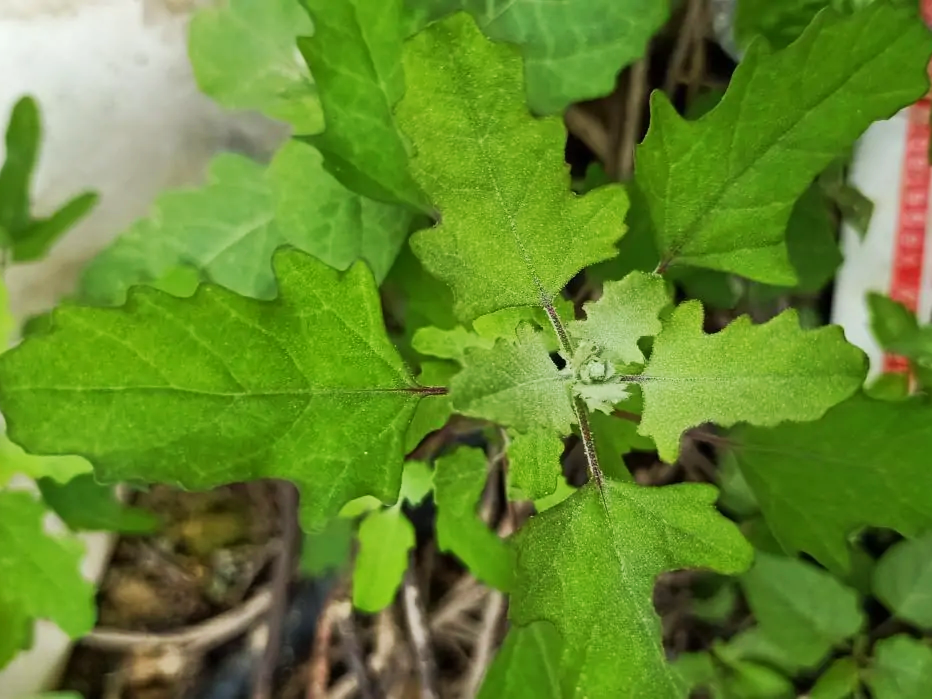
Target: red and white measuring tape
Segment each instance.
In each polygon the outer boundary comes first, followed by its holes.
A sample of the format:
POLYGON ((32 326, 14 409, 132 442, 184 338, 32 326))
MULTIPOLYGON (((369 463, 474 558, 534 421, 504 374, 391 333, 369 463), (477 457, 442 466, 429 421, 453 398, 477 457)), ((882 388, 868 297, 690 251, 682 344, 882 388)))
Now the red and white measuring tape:
MULTIPOLYGON (((888 120, 872 125, 858 143, 850 172, 850 181, 874 202, 874 211, 867 234, 863 242, 850 226, 844 226, 842 244, 845 260, 837 276, 832 320, 843 327, 849 340, 863 349, 871 359, 871 372, 909 372, 905 358, 883 352, 870 333, 866 297, 868 290, 886 293, 918 315, 921 325, 932 321, 932 246, 929 211, 932 170, 929 165, 932 101, 928 95, 888 120)), ((932 26, 932 0, 921 0, 921 10, 926 23, 932 26)))

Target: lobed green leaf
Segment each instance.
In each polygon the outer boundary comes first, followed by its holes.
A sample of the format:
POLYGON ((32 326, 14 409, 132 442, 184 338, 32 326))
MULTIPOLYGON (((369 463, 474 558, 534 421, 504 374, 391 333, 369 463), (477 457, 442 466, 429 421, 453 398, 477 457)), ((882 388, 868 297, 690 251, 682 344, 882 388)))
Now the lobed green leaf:
POLYGON ((563 154, 566 132, 560 118, 533 119, 524 103, 520 59, 514 47, 487 41, 469 15, 458 14, 425 29, 407 42, 403 58, 409 86, 397 109, 397 120, 415 148, 411 171, 440 213, 440 223, 411 237, 411 247, 427 269, 452 288, 457 316, 464 322, 509 306, 550 305, 568 281, 582 268, 615 255, 614 243, 622 234, 627 201, 620 186, 606 186, 580 198, 572 193, 563 154))
POLYGON ((491 350, 473 349, 466 353, 464 369, 451 380, 450 391, 454 409, 465 415, 487 419, 526 432, 536 428, 548 429, 561 435, 568 434, 575 419, 571 397, 569 379, 561 374, 547 353, 542 334, 527 324, 519 326, 516 343, 499 339, 491 350))
POLYGON ((518 576, 511 604, 511 618, 520 627, 543 619, 555 625, 563 641, 559 667, 562 697, 624 697, 647 696, 658 699, 681 699, 683 687, 677 676, 669 670, 661 641, 660 624, 652 603, 653 584, 660 572, 700 566, 731 574, 743 571, 750 562, 751 550, 734 525, 714 511, 715 488, 693 484, 652 488, 607 481, 601 491, 592 481, 558 505, 531 519, 514 537, 518 555, 518 576))
POLYGON ((783 649, 797 663, 803 666, 812 666, 825 659, 833 648, 860 631, 866 620, 860 607, 862 602, 855 591, 845 586, 829 573, 801 560, 773 555, 757 551, 753 567, 741 577, 741 583, 751 609, 764 635, 777 646, 783 649))
POLYGON ((217 6, 202 7, 193 15, 189 29, 189 54, 194 74, 201 91, 229 109, 258 110, 273 118, 286 122, 299 134, 319 133, 323 128, 323 116, 314 81, 296 49, 296 37, 311 35, 314 27, 296 0, 230 0, 217 6))
POLYGON ((404 434, 419 399, 430 391, 419 388, 386 335, 376 286, 368 269, 359 262, 343 275, 297 250, 281 250, 273 260, 280 288, 278 299, 268 302, 240 297, 220 287, 204 283, 191 299, 179 299, 143 286, 133 289, 125 306, 114 310, 64 306, 53 312, 50 329, 30 336, 18 347, 0 356, 0 403, 12 439, 36 454, 79 454, 91 461, 102 480, 156 480, 202 490, 222 483, 265 477, 288 478, 301 489, 303 521, 308 528, 320 527, 349 500, 367 494, 392 503, 400 486, 404 434))
POLYGON ((213 281, 239 293, 258 298, 272 298, 276 291, 270 260, 275 249, 287 243, 309 253, 336 269, 345 270, 359 258, 368 262, 379 282, 387 275, 412 225, 412 214, 399 207, 372 201, 348 191, 325 171, 319 152, 295 140, 285 145, 267 169, 241 156, 224 154, 213 160, 205 187, 162 194, 153 215, 136 223, 90 264, 82 279, 81 296, 99 304, 122 304, 131 285, 155 281, 180 264, 195 267, 213 281))
POLYGON ((819 419, 829 408, 858 391, 866 372, 866 361, 862 352, 846 342, 840 327, 828 327, 810 331, 801 330, 795 309, 786 311, 767 323, 755 327, 747 316, 740 317, 720 332, 709 336, 703 332, 703 310, 699 302, 691 301, 678 306, 655 340, 651 357, 639 380, 644 396, 644 413, 639 432, 655 439, 661 459, 671 462, 678 456, 680 435, 688 428, 711 422, 728 427, 742 421, 768 427, 787 420, 802 421, 819 419))
POLYGON ((405 90, 405 73, 401 62, 403 38, 400 0, 300 0, 314 21, 314 37, 298 39, 298 45, 312 71, 318 87, 326 125, 323 134, 304 137, 323 153, 328 170, 349 189, 376 200, 405 205, 416 211, 431 213, 430 203, 411 175, 407 147, 396 126, 393 109, 405 90))
POLYGON ((695 122, 682 119, 661 92, 652 95, 650 129, 637 154, 636 180, 648 203, 664 266, 685 264, 733 272, 761 282, 790 286, 796 282, 783 235, 794 204, 818 173, 849 147, 872 122, 888 117, 920 97, 929 86, 925 68, 932 51, 932 38, 914 10, 879 1, 845 18, 830 10, 820 13, 796 43, 781 51, 771 54, 762 41, 755 42, 741 61, 719 106, 695 122))
POLYGON ((907 536, 918 536, 932 527, 932 481, 925 456, 932 447, 932 408, 918 398, 900 401, 874 400, 859 394, 828 411, 820 421, 800 424, 787 423, 773 429, 739 428, 730 435, 734 455, 776 539, 789 551, 805 551, 834 572, 843 574, 851 570, 851 556, 847 541, 849 536, 864 526, 891 528, 907 536))

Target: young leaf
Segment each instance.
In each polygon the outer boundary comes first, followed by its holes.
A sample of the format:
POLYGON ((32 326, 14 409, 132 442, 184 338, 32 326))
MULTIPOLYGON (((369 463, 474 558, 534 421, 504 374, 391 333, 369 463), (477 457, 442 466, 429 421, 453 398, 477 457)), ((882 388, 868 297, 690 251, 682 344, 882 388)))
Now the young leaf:
POLYGON ((524 103, 520 60, 513 46, 488 42, 468 15, 459 14, 430 26, 407 42, 403 59, 409 86, 397 110, 398 123, 416 147, 411 170, 441 214, 440 224, 412 235, 411 247, 427 268, 453 289, 456 314, 464 321, 510 306, 550 305, 569 280, 582 268, 615 255, 614 243, 621 235, 627 202, 620 185, 606 186, 580 198, 570 191, 570 178, 563 156, 565 129, 559 117, 538 120, 530 116, 524 103))
POLYGON ((358 537, 360 547, 353 574, 353 605, 364 612, 377 612, 391 604, 407 568, 409 551, 415 546, 415 532, 412 524, 398 507, 368 513, 359 528, 358 537))
POLYGON ((552 494, 533 502, 535 509, 539 514, 559 505, 578 490, 578 488, 569 484, 564 477, 558 478, 556 489, 552 494))
POLYGON ((578 340, 591 342, 603 350, 606 358, 619 364, 644 364, 644 356, 637 343, 640 338, 657 335, 661 330, 660 313, 670 302, 666 284, 661 276, 634 271, 621 281, 605 283, 603 294, 599 300, 585 305, 587 320, 571 322, 566 330, 578 340))
POLYGON ((439 392, 417 386, 386 335, 377 291, 371 273, 359 262, 343 275, 297 250, 281 250, 273 260, 281 295, 271 303, 240 297, 221 287, 204 284, 191 299, 179 299, 146 287, 133 288, 126 305, 118 309, 63 307, 53 312, 51 330, 33 336, 0 357, 0 407, 7 418, 10 437, 35 454, 76 453, 90 459, 102 480, 156 480, 201 489, 228 482, 267 476, 294 480, 302 492, 303 522, 309 528, 318 529, 349 500, 369 493, 388 503, 395 499, 400 484, 404 433, 420 396, 439 392))
POLYGON ((809 693, 809 699, 850 699, 855 696, 860 684, 860 672, 856 661, 850 657, 844 657, 834 661, 820 677, 809 693))
POLYGON ((660 92, 653 93, 649 131, 637 154, 637 181, 647 200, 663 259, 662 266, 686 264, 734 272, 755 280, 780 285, 793 285, 796 279, 788 258, 783 234, 794 203, 819 172, 853 143, 873 121, 886 118, 923 95, 929 85, 925 69, 932 49, 932 38, 912 7, 895 7, 880 1, 844 19, 831 10, 820 13, 798 41, 780 52, 770 53, 761 41, 752 45, 738 67, 719 106, 693 123, 680 117, 660 92))
POLYGON ((306 576, 315 577, 321 577, 330 572, 341 569, 350 559, 354 533, 354 522, 350 519, 338 516, 330 520, 323 529, 317 532, 305 533, 302 546, 299 564, 301 572, 306 576))
POLYGON ((5 157, 0 173, 0 229, 7 235, 12 237, 14 233, 27 227, 30 221, 30 181, 37 161, 41 136, 41 127, 38 106, 33 98, 26 96, 17 101, 13 107, 5 134, 5 157))
POLYGON ((868 292, 867 297, 871 329, 875 337, 883 349, 909 358, 912 371, 924 389, 932 385, 932 326, 927 325, 920 327, 914 314, 903 304, 888 297, 874 292, 868 292))
POLYGON ((546 429, 536 429, 524 434, 510 432, 510 442, 507 449, 508 459, 508 475, 509 485, 518 489, 525 499, 538 500, 553 494, 556 489, 558 480, 564 478, 560 458, 564 449, 563 439, 546 429))
POLYGON ((142 534, 152 532, 158 528, 160 519, 147 510, 124 505, 116 499, 112 486, 99 485, 91 472, 77 476, 66 483, 59 483, 50 478, 41 478, 38 483, 44 501, 62 520, 71 530, 111 531, 129 534, 142 534))
POLYGON ((721 691, 718 673, 718 669, 712 656, 709 652, 693 652, 680 654, 670 665, 671 670, 678 678, 687 691, 692 692, 701 688, 710 689, 717 693, 721 691))
POLYGON ((491 350, 473 349, 466 354, 466 367, 451 380, 450 393, 455 411, 463 414, 486 419, 512 427, 522 433, 535 428, 545 428, 561 434, 568 434, 575 417, 570 396, 570 383, 567 377, 561 374, 546 352, 541 333, 534 330, 532 326, 526 324, 519 327, 516 344, 499 339, 491 350))
POLYGON ((869 291, 866 298, 870 317, 871 331, 882 347, 887 350, 904 354, 914 353, 918 351, 932 352, 932 336, 922 338, 916 316, 903 304, 883 294, 869 291))
POLYGON ((92 465, 83 458, 76 456, 36 456, 26 453, 22 448, 10 441, 6 434, 1 434, 0 439, 0 488, 7 484, 14 475, 23 475, 36 480, 46 478, 64 484, 81 474, 86 474, 92 471, 92 465))
POLYGON ((475 577, 489 585, 505 592, 510 591, 513 585, 515 558, 514 552, 509 543, 499 538, 478 516, 477 509, 487 478, 487 464, 485 456, 480 450, 461 448, 449 456, 443 457, 436 462, 434 478, 434 496, 437 508, 436 530, 439 550, 452 553, 460 559, 475 577))
POLYGON ((661 641, 660 624, 652 603, 653 583, 661 572, 699 566, 732 575, 746 569, 752 553, 735 526, 714 511, 715 488, 694 484, 647 488, 608 480, 601 491, 592 481, 562 503, 530 520, 515 536, 518 553, 518 575, 511 606, 512 619, 518 626, 545 619, 555 625, 564 642, 559 671, 563 697, 624 697, 649 696, 653 699, 680 699, 683 686, 668 667, 661 641))
MULTIPOLYGON (((428 326, 417 329, 412 338, 412 347, 420 354, 454 360, 464 365, 466 351, 472 348, 492 349, 496 339, 505 339, 511 342, 515 341, 518 327, 523 323, 530 323, 543 331, 547 352, 557 352, 560 348, 560 344, 546 311, 540 307, 527 306, 506 308, 477 318, 472 322, 472 331, 458 324, 449 329, 444 329, 428 326)), ((573 318, 573 304, 560 299, 553 304, 555 311, 564 323, 573 318)))
POLYGON ((742 316, 718 333, 709 336, 703 332, 703 312, 701 304, 693 301, 680 304, 655 340, 651 357, 640 379, 645 406, 640 432, 655 439, 661 458, 671 463, 678 456, 680 436, 687 429, 710 421, 728 427, 742 421, 767 427, 788 420, 801 421, 818 419, 831 407, 853 394, 860 386, 866 373, 865 358, 861 351, 846 342, 840 327, 829 327, 811 331, 800 330, 797 313, 790 309, 767 323, 755 327, 747 316, 742 316))
POLYGON ((723 653, 715 652, 718 662, 718 696, 725 698, 782 699, 795 699, 795 693, 792 681, 779 672, 767 666, 740 659, 734 659, 723 653))
POLYGON ((13 107, 5 136, 5 158, 0 171, 0 247, 11 250, 13 260, 19 262, 33 261, 41 258, 56 239, 90 211, 99 199, 95 193, 85 193, 77 196, 47 218, 34 219, 31 213, 31 181, 38 158, 41 135, 41 123, 37 103, 27 96, 20 99, 13 107))
POLYGON ((82 280, 82 297, 99 304, 122 304, 130 285, 157 279, 179 264, 201 268, 211 280, 248 297, 273 298, 276 286, 269 261, 275 248, 288 243, 343 271, 359 258, 367 261, 380 282, 388 272, 412 224, 411 214, 396 206, 373 202, 348 191, 324 171, 320 154, 309 146, 292 140, 277 155, 268 169, 243 157, 231 154, 219 155, 211 164, 207 185, 198 189, 165 193, 157 202, 155 215, 138 222, 90 264, 82 280))
POLYGON ((593 342, 585 341, 579 343, 570 355, 560 353, 566 361, 566 367, 559 373, 572 380, 572 391, 574 396, 582 400, 589 410, 611 414, 616 404, 626 401, 631 397, 630 388, 631 382, 629 377, 618 373, 614 364, 593 342))
POLYGON ((305 137, 324 154, 327 169, 348 188, 373 199, 404 205, 421 212, 431 213, 430 203, 410 174, 407 148, 396 127, 393 109, 405 90, 405 76, 401 62, 403 35, 401 20, 401 0, 301 0, 314 21, 314 35, 310 38, 299 38, 298 44, 318 85, 326 126, 324 134, 305 137))
POLYGON ((413 506, 420 504, 433 488, 433 470, 426 464, 417 460, 406 461, 402 476, 402 482, 399 494, 399 498, 406 501, 413 506))
POLYGON ((880 640, 875 646, 873 662, 865 678, 874 699, 925 699, 932 684, 932 650, 920 640, 904 635, 898 635, 893 637, 880 640))
POLYGON ((923 628, 932 628, 932 533, 928 532, 919 538, 898 543, 884 553, 873 572, 872 588, 876 597, 899 618, 923 628))
POLYGON ((831 649, 856 633, 863 627, 865 620, 857 593, 841 584, 836 578, 823 570, 801 560, 768 554, 758 551, 752 568, 742 576, 741 583, 752 611, 763 633, 778 646, 791 653, 794 660, 804 666, 816 664, 827 656, 831 649))
POLYGON ((807 666, 800 663, 791 649, 784 648, 771 639, 759 626, 753 626, 735 635, 725 644, 717 644, 716 649, 717 655, 721 656, 727 653, 731 658, 759 662, 777 668, 790 676, 797 674, 807 666))
POLYGON ((830 410, 820 421, 806 424, 786 424, 770 430, 743 427, 734 431, 730 437, 737 461, 774 535, 789 552, 806 551, 829 569, 841 573, 852 570, 847 538, 863 526, 891 528, 907 536, 917 536, 932 528, 932 479, 924 455, 932 449, 932 409, 917 399, 896 402, 872 400, 860 394, 830 410))
POLYGON ((189 31, 189 55, 196 80, 200 89, 225 107, 236 110, 259 110, 271 117, 289 123, 297 134, 319 133, 323 128, 323 116, 313 81, 296 50, 296 37, 311 35, 314 27, 296 0, 231 0, 218 6, 203 7, 196 12, 191 21, 189 31))
POLYGON ((504 697, 511 699, 562 699, 558 672, 561 644, 561 637, 552 624, 543 621, 533 623, 525 627, 511 627, 487 672, 477 699, 500 699, 504 697))
POLYGON ((59 626, 69 637, 76 638, 87 633, 93 627, 95 619, 94 589, 92 584, 83 578, 80 571, 82 548, 79 541, 71 536, 50 536, 43 531, 43 520, 46 510, 30 493, 0 490, 0 557, 0 579, 4 580, 0 592, 0 619, 6 617, 21 621, 25 619, 49 619, 59 626))
MULTIPOLYGON (((502 309, 476 318, 472 324, 474 331, 481 337, 488 339, 497 339, 502 338, 514 340, 519 326, 526 322, 532 323, 544 332, 547 351, 554 352, 560 350, 560 344, 547 311, 539 306, 521 306, 502 309)), ((553 302, 553 308, 561 322, 565 325, 575 318, 575 311, 572 301, 557 297, 553 302)))

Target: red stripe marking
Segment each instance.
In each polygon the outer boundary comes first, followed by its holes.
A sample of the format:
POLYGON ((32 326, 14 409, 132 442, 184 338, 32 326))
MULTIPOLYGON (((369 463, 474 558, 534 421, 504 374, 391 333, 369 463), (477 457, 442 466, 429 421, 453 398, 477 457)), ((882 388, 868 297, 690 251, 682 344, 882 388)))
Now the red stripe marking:
MULTIPOLYGON (((918 307, 921 292, 929 202, 930 174, 929 155, 930 137, 932 133, 930 126, 930 111, 932 105, 928 96, 908 108, 908 120, 900 194, 898 224, 894 246, 893 265, 889 295, 915 313, 918 307)), ((883 371, 905 373, 909 371, 908 361, 900 356, 885 353, 883 371)), ((932 27, 932 0, 922 0, 922 17, 932 27)))

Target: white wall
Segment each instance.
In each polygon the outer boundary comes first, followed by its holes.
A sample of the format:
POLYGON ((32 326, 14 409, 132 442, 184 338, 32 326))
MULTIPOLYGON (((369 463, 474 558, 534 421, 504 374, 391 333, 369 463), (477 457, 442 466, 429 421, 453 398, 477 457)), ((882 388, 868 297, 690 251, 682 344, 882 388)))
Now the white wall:
POLYGON ((233 142, 268 150, 280 135, 278 131, 248 115, 231 117, 198 92, 187 60, 185 31, 189 8, 200 0, 0 0, 0 120, 4 125, 14 102, 25 93, 37 98, 46 130, 34 192, 37 213, 48 213, 85 188, 98 191, 102 198, 95 211, 57 245, 47 261, 10 268, 6 277, 15 314, 20 317, 45 309, 74 285, 81 266, 133 220, 144 215, 157 192, 198 181, 211 154, 233 142))

